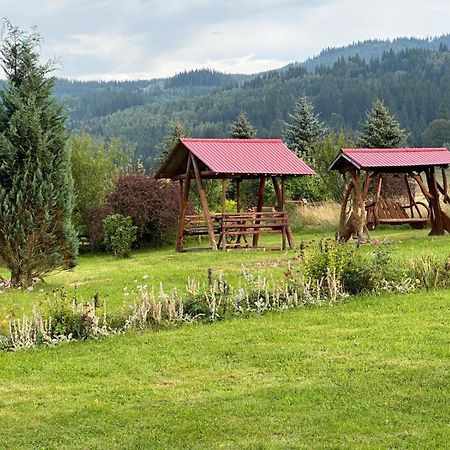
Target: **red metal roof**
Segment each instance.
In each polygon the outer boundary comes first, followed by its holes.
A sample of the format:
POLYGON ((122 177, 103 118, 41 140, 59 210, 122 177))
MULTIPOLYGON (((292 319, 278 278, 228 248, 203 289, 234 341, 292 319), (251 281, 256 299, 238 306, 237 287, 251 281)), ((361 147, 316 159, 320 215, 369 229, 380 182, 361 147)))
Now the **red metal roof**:
POLYGON ((281 139, 207 139, 181 138, 181 143, 209 168, 212 172, 231 174, 257 174, 280 175, 315 175, 315 172, 291 151, 285 145, 281 139))
POLYGON ((360 169, 373 168, 419 167, 445 165, 450 164, 450 151, 446 148, 406 148, 384 149, 360 149, 341 149, 340 153, 332 163, 329 169, 337 169, 349 163, 360 169))

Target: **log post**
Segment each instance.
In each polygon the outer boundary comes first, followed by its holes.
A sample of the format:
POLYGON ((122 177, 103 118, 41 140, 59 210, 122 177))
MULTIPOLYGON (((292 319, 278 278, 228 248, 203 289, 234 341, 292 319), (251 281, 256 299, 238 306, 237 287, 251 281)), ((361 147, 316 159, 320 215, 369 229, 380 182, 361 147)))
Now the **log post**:
POLYGON ((414 206, 415 206, 418 212, 420 218, 420 212, 416 204, 415 205, 415 200, 411 190, 411 188, 409 184, 409 179, 407 174, 405 172, 404 177, 404 178, 407 190, 410 206, 411 217, 414 218, 414 206))
POLYGON ((379 200, 381 192, 383 181, 383 174, 379 172, 376 188, 374 202, 374 212, 375 226, 377 226, 379 222, 379 200))
POLYGON ((182 188, 182 195, 180 199, 180 205, 179 216, 177 237, 176 250, 177 252, 181 252, 183 249, 183 243, 184 225, 188 200, 190 185, 192 174, 191 168, 192 164, 191 158, 189 156, 188 160, 186 172, 186 176, 184 182, 179 183, 182 188))
POLYGON ((432 197, 430 200, 431 212, 431 230, 429 234, 430 236, 437 235, 444 235, 445 231, 443 222, 438 190, 435 175, 435 171, 434 167, 430 167, 426 170, 426 174, 428 189, 432 197))
MULTIPOLYGON (((286 195, 286 181, 285 177, 281 177, 281 211, 286 215, 285 199, 286 195)), ((283 225, 282 236, 282 250, 286 250, 286 237, 288 234, 288 230, 286 225, 287 224, 283 225)), ((290 248, 292 248, 291 243, 291 239, 289 239, 289 244, 290 248)), ((287 216, 285 218, 287 221, 287 216)), ((290 229, 289 231, 289 236, 290 234, 290 229)))
MULTIPOLYGON (((256 212, 261 212, 263 207, 264 202, 265 184, 265 177, 261 177, 260 180, 258 192, 258 200, 256 212)), ((254 228, 253 241, 252 246, 253 244, 253 248, 258 246, 259 236, 259 228, 254 228)), ((261 221, 257 220, 258 216, 257 214, 256 216, 255 225, 259 224, 260 222, 261 221)))
POLYGON ((242 180, 238 179, 236 181, 236 208, 238 214, 240 211, 240 185, 241 181, 242 180))
POLYGON ((191 158, 197 184, 199 192, 201 204, 203 209, 205 220, 211 245, 213 251, 217 251, 218 249, 214 233, 211 217, 207 200, 206 194, 199 169, 197 161, 195 156, 191 154, 191 158))
POLYGON ((338 233, 338 237, 341 242, 347 242, 350 238, 353 233, 353 229, 351 229, 350 220, 348 216, 347 209, 351 193, 354 187, 353 185, 353 181, 350 181, 345 189, 341 208, 339 224, 338 233))
MULTIPOLYGON (((286 213, 285 200, 283 202, 282 193, 282 189, 280 189, 280 186, 276 177, 272 177, 272 181, 274 186, 274 189, 276 196, 278 204, 278 208, 280 212, 282 212, 286 213)), ((290 226, 289 221, 288 221, 286 225, 286 227, 283 232, 285 233, 287 238, 288 244, 290 249, 294 248, 294 243, 290 226)))
POLYGON ((222 201, 221 208, 222 216, 225 212, 226 206, 226 179, 224 178, 223 177, 221 181, 222 187, 222 201))
POLYGON ((224 217, 226 206, 226 179, 222 178, 221 182, 222 186, 222 201, 221 208, 222 218, 221 225, 222 223, 221 238, 222 250, 225 251, 227 247, 227 245, 225 233, 225 229, 223 225, 224 217))
POLYGON ((356 238, 361 242, 365 242, 369 240, 369 237, 366 225, 366 219, 365 200, 363 197, 364 188, 362 191, 361 188, 361 180, 360 171, 353 168, 349 170, 353 183, 354 187, 353 204, 353 219, 355 223, 355 230, 356 238))

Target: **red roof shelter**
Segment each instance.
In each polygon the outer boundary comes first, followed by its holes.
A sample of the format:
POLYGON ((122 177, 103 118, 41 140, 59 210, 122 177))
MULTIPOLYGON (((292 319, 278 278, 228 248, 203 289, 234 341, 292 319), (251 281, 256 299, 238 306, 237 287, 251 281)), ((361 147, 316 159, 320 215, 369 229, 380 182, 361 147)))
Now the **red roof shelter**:
POLYGON ((286 239, 292 248, 293 242, 285 208, 285 181, 288 176, 316 175, 314 171, 285 146, 280 139, 206 139, 182 138, 165 160, 156 174, 156 178, 167 178, 180 181, 180 210, 177 243, 177 251, 183 251, 183 239, 185 235, 195 235, 208 234, 212 250, 235 248, 258 248, 259 234, 282 233, 282 248, 286 248, 286 239), (246 179, 259 179, 258 202, 255 211, 240 212, 240 182, 246 179), (203 183, 205 179, 222 179, 222 214, 211 214, 203 183), (196 181, 203 212, 202 216, 190 216, 186 214, 191 179, 196 181), (227 178, 236 181, 237 212, 233 213, 225 213, 225 195, 227 178), (266 178, 272 179, 278 204, 278 210, 264 211, 263 206, 266 178), (246 239, 251 235, 253 240, 251 246, 246 239))
POLYGON ((416 168, 434 166, 438 166, 450 164, 450 151, 446 148, 406 148, 384 149, 368 149, 358 148, 356 149, 342 149, 340 153, 332 163, 330 169, 339 169, 347 166, 349 163, 359 169, 379 169, 385 172, 391 170, 398 171, 399 169, 416 168))
POLYGON ((339 236, 344 242, 352 236, 364 240, 368 238, 368 228, 373 228, 380 223, 409 223, 415 227, 424 227, 429 219, 431 223, 430 235, 442 235, 446 231, 450 233, 450 219, 441 208, 439 196, 442 195, 444 203, 450 204, 446 171, 450 163, 450 151, 446 148, 402 148, 374 149, 359 148, 355 149, 342 149, 330 166, 330 170, 338 170, 342 175, 351 175, 344 194, 339 227, 339 236), (381 195, 381 189, 386 173, 404 174, 410 204, 406 207, 389 199, 383 199, 381 195), (416 202, 413 195, 408 180, 416 181, 428 204, 416 202), (370 183, 376 179, 374 202, 366 204, 370 183), (424 218, 418 207, 419 203, 423 205, 430 216, 424 218), (442 184, 436 179, 436 167, 440 168, 441 172, 442 184), (425 177, 426 183, 422 177, 422 173, 425 177))

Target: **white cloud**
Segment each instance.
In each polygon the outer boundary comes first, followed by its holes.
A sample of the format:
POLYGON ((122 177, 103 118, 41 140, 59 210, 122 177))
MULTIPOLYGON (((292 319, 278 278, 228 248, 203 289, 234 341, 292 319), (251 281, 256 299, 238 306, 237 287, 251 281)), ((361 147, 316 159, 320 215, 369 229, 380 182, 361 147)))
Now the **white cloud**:
POLYGON ((62 76, 78 78, 140 78, 166 76, 185 69, 209 67, 228 72, 250 73, 270 69, 317 54, 323 47, 344 45, 354 41, 372 38, 392 38, 400 36, 432 36, 450 32, 450 3, 446 0, 378 0, 373 3, 359 0, 218 0, 213 2, 208 0, 0 0, 0 11, 14 23, 26 30, 35 24, 44 37, 43 56, 48 57, 59 56, 63 63, 62 76))

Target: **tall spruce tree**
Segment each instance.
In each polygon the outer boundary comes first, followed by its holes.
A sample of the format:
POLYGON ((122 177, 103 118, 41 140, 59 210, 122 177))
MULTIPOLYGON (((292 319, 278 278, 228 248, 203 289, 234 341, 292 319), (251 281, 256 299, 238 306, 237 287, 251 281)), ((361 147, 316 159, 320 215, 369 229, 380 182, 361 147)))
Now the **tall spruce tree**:
POLYGON ((373 102, 371 110, 367 112, 362 131, 359 135, 358 140, 358 146, 365 148, 395 148, 403 145, 406 139, 406 133, 401 127, 397 120, 391 115, 389 109, 385 106, 383 101, 378 99, 373 102))
POLYGON ((66 143, 65 117, 62 106, 51 96, 55 80, 47 75, 54 69, 53 62, 40 65, 38 49, 42 37, 35 32, 25 33, 6 22, 6 33, 1 49, 0 62, 5 72, 7 81, 6 88, 0 92, 1 103, 0 108, 0 257, 11 272, 11 283, 18 287, 29 285, 35 277, 40 277, 57 268, 68 268, 74 266, 78 248, 77 238, 71 219, 74 201, 70 162, 70 151, 66 143))
POLYGON ((249 120, 244 112, 240 112, 235 122, 233 122, 230 126, 229 134, 230 138, 237 139, 255 139, 257 130, 255 128, 249 120))
POLYGON ((160 152, 157 158, 156 158, 159 163, 163 162, 169 154, 178 143, 180 138, 186 137, 187 134, 182 123, 180 121, 176 121, 171 124, 168 132, 163 141, 160 145, 160 152))
POLYGON ((299 156, 308 157, 312 157, 312 149, 314 142, 320 138, 325 133, 325 127, 320 121, 318 116, 315 112, 313 103, 306 96, 302 96, 294 106, 292 113, 289 113, 289 121, 285 123, 284 139, 288 147, 299 156))
MULTIPOLYGON (((233 139, 255 139, 257 131, 244 112, 240 112, 238 116, 234 122, 229 125, 229 137, 233 139)), ((259 182, 257 179, 252 180, 246 180, 241 184, 240 193, 241 203, 247 207, 255 205, 257 201, 259 182)), ((233 199, 236 199, 238 181, 235 183, 229 183, 228 188, 228 196, 233 199)))

